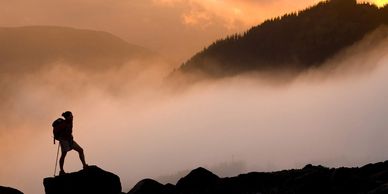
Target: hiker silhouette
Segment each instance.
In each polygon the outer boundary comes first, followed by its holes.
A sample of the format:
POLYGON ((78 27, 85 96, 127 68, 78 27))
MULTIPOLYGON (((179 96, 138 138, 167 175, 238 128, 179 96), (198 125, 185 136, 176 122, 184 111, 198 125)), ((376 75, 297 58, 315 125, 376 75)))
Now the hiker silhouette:
POLYGON ((63 119, 60 118, 55 121, 54 121, 53 125, 54 129, 54 138, 59 141, 61 149, 61 156, 59 162, 60 166, 60 170, 59 175, 61 175, 66 174, 63 167, 64 167, 64 163, 67 152, 73 150, 77 151, 78 153, 84 169, 89 166, 85 163, 85 158, 83 149, 80 145, 75 142, 72 134, 73 126, 73 114, 69 111, 65 111, 67 112, 62 113, 63 119))

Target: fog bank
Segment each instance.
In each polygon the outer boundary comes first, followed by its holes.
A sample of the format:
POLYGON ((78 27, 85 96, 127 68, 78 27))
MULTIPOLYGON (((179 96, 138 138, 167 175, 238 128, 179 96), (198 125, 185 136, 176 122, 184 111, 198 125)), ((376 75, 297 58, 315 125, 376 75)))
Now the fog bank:
MULTIPOLYGON (((230 176, 249 171, 271 171, 289 168, 300 168, 309 163, 325 165, 330 167, 355 166, 386 160, 388 149, 386 124, 388 88, 388 69, 387 40, 376 42, 366 39, 361 43, 344 52, 328 63, 327 69, 313 70, 302 75, 287 84, 274 85, 253 75, 246 75, 214 81, 203 81, 178 90, 163 82, 171 70, 169 64, 157 63, 145 66, 140 62, 133 62, 118 68, 86 73, 65 64, 56 63, 47 68, 28 74, 6 74, 1 77, 0 85, 3 89, 0 115, 4 118, 0 125, 1 156, 0 165, 0 182, 4 185, 15 187, 26 193, 43 193, 43 177, 52 176, 57 148, 52 142, 51 124, 63 111, 70 110, 74 113, 74 139, 84 148, 87 162, 119 175, 125 192, 143 178, 155 178, 165 182, 176 173, 202 166, 219 170, 223 164, 232 164, 216 172, 221 176, 230 176), (236 162, 239 167, 228 171, 236 162)), ((69 172, 79 170, 82 166, 75 152, 70 152, 66 159, 65 169, 69 172)))

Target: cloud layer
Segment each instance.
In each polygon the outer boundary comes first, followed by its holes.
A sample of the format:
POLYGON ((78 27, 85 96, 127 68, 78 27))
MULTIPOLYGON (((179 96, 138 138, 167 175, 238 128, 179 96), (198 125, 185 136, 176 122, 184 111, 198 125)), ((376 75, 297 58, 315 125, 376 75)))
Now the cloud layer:
MULTIPOLYGON (((2 77, 0 87, 10 87, 7 93, 2 93, 8 101, 0 113, 3 119, 0 125, 0 172, 0 183, 31 193, 42 193, 41 177, 52 176, 57 147, 52 144, 51 124, 63 111, 70 110, 74 113, 74 135, 77 141, 85 150, 87 161, 119 175, 125 191, 145 177, 156 178, 200 166, 211 167, 227 162, 240 161, 244 164, 239 173, 250 171, 269 171, 287 168, 299 168, 308 163, 321 164, 331 166, 355 166, 385 160, 388 153, 386 122, 388 89, 386 84, 388 76, 388 41, 375 42, 370 37, 331 61, 331 68, 306 73, 293 82, 285 85, 271 85, 256 77, 242 76, 211 82, 202 82, 180 90, 165 84, 164 77, 172 70, 168 65, 155 63, 148 65, 130 63, 119 68, 91 71, 81 71, 65 64, 58 63, 31 73, 7 75, 2 77)), ((66 162, 65 170, 74 171, 82 168, 76 153, 70 152, 66 162)))

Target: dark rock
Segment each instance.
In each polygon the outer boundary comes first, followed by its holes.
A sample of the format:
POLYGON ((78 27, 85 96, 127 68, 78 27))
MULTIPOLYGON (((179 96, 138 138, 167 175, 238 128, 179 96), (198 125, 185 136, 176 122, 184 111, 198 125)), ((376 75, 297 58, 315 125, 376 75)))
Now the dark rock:
POLYGON ((196 193, 205 194, 251 194, 255 193, 266 194, 308 194, 312 193, 317 194, 347 194, 360 193, 377 194, 388 193, 388 161, 380 163, 371 164, 358 168, 329 168, 321 166, 308 165, 301 169, 284 170, 277 172, 253 172, 246 174, 242 174, 236 177, 220 178, 204 168, 195 169, 186 176, 179 180, 176 186, 170 185, 163 185, 155 181, 148 179, 139 182, 128 194, 192 194, 196 193))
POLYGON ((200 167, 192 171, 186 176, 182 178, 178 181, 176 186, 179 191, 193 191, 198 192, 208 190, 214 187, 219 180, 220 178, 216 175, 209 171, 205 169, 200 167))
POLYGON ((387 183, 383 185, 382 185, 368 193, 369 194, 384 194, 388 193, 388 183, 387 183))
POLYGON ((16 189, 11 188, 7 187, 0 186, 0 193, 3 194, 23 194, 23 193, 16 189))
POLYGON ((170 184, 164 185, 154 180, 150 179, 144 179, 135 185, 128 193, 129 194, 168 194, 175 193, 175 186, 170 184))
POLYGON ((55 177, 45 178, 44 181, 45 190, 46 194, 92 194, 96 193, 101 194, 121 194, 121 187, 120 178, 116 175, 112 173, 104 171, 96 166, 91 166, 86 169, 80 171, 59 176, 55 177))

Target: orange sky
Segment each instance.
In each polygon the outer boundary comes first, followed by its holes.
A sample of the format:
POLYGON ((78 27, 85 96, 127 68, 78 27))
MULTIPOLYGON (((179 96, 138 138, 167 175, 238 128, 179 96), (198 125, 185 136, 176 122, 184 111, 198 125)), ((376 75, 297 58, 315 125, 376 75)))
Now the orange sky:
MULTIPOLYGON (((192 0, 119 0, 115 1, 95 0, 60 0, 56 1, 46 0, 29 1, 25 0, 16 0, 12 1, 0 0, 0 26, 48 25, 56 25, 101 30, 113 33, 132 43, 138 44, 157 51, 177 63, 182 62, 212 42, 229 34, 244 31, 266 19, 282 15, 289 12, 300 10, 317 3, 320 0, 192 0)), ((384 0, 378 0, 377 2, 380 6, 384 0)))

